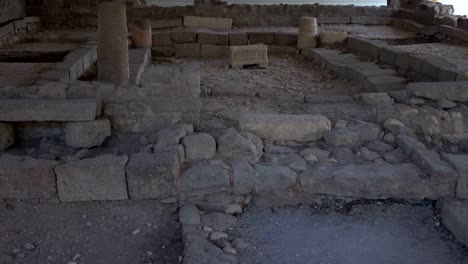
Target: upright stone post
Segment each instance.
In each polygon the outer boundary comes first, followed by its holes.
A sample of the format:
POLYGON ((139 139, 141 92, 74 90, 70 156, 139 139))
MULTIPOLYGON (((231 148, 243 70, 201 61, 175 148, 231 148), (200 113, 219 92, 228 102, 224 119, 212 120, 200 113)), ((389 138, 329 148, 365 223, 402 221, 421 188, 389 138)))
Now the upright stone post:
POLYGON ((137 48, 152 48, 152 32, 151 23, 149 19, 137 19, 128 24, 132 34, 131 40, 132 38, 133 45, 137 48))
POLYGON ((299 27, 298 40, 297 45, 298 49, 315 48, 318 46, 318 28, 317 19, 313 17, 301 17, 299 23, 299 27))
POLYGON ((128 32, 127 25, 126 8, 124 4, 117 2, 104 2, 99 4, 98 9, 98 79, 101 81, 110 81, 118 85, 125 83, 129 80, 129 68, 128 45, 128 32))

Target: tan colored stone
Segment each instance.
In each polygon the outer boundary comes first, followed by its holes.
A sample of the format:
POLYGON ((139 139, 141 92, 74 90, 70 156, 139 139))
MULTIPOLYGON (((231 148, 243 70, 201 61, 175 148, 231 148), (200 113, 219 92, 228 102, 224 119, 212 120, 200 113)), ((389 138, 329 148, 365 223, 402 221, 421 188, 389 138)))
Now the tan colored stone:
POLYGON ((268 47, 263 44, 254 44, 256 45, 233 46, 230 49, 230 56, 229 56, 231 68, 241 68, 248 65, 257 65, 260 67, 266 67, 268 63, 268 47))

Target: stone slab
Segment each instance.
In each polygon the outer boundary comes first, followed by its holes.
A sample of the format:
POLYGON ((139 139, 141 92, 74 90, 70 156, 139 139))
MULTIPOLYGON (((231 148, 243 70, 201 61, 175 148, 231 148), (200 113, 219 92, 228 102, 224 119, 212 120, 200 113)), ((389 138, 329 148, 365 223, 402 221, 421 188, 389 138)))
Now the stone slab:
POLYGON ((263 44, 254 44, 256 45, 232 46, 230 48, 230 53, 229 58, 230 66, 233 68, 241 68, 245 66, 252 65, 257 65, 260 67, 266 67, 269 61, 268 58, 268 47, 263 44))
POLYGON ((193 28, 204 28, 218 30, 231 30, 232 26, 232 19, 230 18, 208 17, 186 16, 184 16, 183 23, 184 27, 193 28))
POLYGON ((459 102, 468 102, 468 81, 461 81, 459 82, 426 82, 412 83, 408 83, 407 88, 410 93, 417 96, 435 100, 445 99, 450 101, 459 102))

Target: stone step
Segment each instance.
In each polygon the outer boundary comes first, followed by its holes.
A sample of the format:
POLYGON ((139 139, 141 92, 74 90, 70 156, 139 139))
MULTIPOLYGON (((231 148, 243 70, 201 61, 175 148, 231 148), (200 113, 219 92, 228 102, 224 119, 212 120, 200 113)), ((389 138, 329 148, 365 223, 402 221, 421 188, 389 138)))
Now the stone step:
POLYGON ((88 121, 95 120, 100 113, 100 109, 98 107, 100 101, 95 98, 90 99, 0 99, 0 121, 11 122, 42 121, 88 121))

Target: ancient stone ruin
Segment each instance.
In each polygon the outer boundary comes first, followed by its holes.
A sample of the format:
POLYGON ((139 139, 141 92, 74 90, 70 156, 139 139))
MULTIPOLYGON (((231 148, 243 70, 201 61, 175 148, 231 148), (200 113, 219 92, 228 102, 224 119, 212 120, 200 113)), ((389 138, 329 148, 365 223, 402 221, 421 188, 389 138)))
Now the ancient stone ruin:
MULTIPOLYGON (((5 225, 0 230, 0 263, 178 263, 193 264, 238 263, 285 263, 258 242, 247 242, 245 237, 257 235, 254 215, 262 208, 309 208, 339 212, 357 206, 407 206, 408 210, 430 210, 427 219, 442 248, 419 248, 414 252, 435 252, 428 262, 422 257, 406 263, 465 263, 468 258, 468 57, 468 24, 466 16, 455 16, 453 7, 431 1, 407 0, 389 0, 387 6, 229 4, 224 1, 197 0, 191 6, 169 7, 153 6, 144 1, 48 0, 0 0, 0 207, 0 218, 5 225), (124 227, 133 229, 119 236, 124 227), (106 237, 106 242, 91 237, 106 237), (100 248, 85 248, 87 243, 100 248), (249 225, 249 232, 240 232, 249 225)), ((287 263, 346 263, 315 256, 302 261, 300 253, 294 253, 298 259, 287 263)), ((351 255, 349 263, 370 263, 365 253, 358 262, 351 255)))

